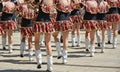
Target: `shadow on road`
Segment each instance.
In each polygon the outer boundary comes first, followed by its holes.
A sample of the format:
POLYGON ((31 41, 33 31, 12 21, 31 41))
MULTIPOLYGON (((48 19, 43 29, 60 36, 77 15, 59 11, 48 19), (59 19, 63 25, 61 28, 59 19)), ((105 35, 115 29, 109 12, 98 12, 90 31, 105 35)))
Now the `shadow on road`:
POLYGON ((34 70, 15 70, 9 69, 11 70, 0 70, 0 72, 46 72, 46 70, 38 70, 40 71, 36 70, 38 71, 34 70))

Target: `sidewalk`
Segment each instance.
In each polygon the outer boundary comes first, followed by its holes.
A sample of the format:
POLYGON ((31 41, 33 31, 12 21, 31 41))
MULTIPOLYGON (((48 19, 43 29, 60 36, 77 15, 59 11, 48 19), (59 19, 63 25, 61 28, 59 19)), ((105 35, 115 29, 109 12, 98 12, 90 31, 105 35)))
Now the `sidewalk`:
MULTIPOLYGON (((112 48, 112 44, 110 45, 106 44, 106 46, 105 53, 101 53, 99 47, 98 49, 96 44, 96 52, 94 57, 89 57, 90 54, 85 51, 85 43, 84 45, 85 40, 84 38, 85 32, 83 31, 81 32, 82 40, 81 47, 72 48, 71 45, 71 35, 69 35, 69 40, 68 57, 68 63, 65 65, 62 64, 62 59, 57 60, 57 54, 55 46, 53 39, 53 36, 52 39, 53 55, 54 59, 53 57, 54 62, 53 69, 54 67, 54 72, 120 72, 120 34, 118 37, 118 45, 116 49, 114 49, 112 48)), ((30 62, 27 60, 29 60, 28 55, 28 51, 25 52, 25 57, 23 58, 19 57, 20 40, 20 36, 19 32, 15 32, 14 35, 14 44, 13 49, 14 47, 14 52, 11 54, 7 53, 9 52, 7 51, 2 50, 1 41, 1 36, 0 39, 0 72, 45 72, 47 67, 46 62, 46 56, 45 47, 44 45, 41 47, 43 59, 43 64, 41 69, 37 69, 36 66, 37 66, 35 56, 34 57, 34 61, 30 62)), ((107 43, 107 39, 106 37, 106 41, 107 43)))

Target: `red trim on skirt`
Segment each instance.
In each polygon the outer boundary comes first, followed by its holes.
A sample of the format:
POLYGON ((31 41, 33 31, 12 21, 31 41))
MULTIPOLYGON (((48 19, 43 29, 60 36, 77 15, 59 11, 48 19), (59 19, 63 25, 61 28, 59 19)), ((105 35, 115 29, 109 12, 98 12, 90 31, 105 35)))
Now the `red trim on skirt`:
POLYGON ((5 31, 3 31, 7 28, 4 27, 6 27, 6 23, 4 22, 0 22, 0 35, 6 34, 5 33, 5 31))
POLYGON ((58 31, 63 31, 72 30, 73 28, 73 24, 72 20, 65 20, 63 21, 57 21, 54 26, 55 26, 55 30, 58 31))
POLYGON ((89 29, 90 30, 95 29, 99 29, 100 28, 97 21, 95 20, 84 20, 82 23, 82 29, 89 29))
POLYGON ((34 25, 34 32, 36 33, 37 32, 50 33, 55 31, 54 28, 54 24, 51 22, 36 22, 34 25))
POLYGON ((4 29, 5 30, 13 30, 17 29, 16 23, 14 21, 10 20, 8 21, 0 21, 0 35, 5 33, 4 29))
POLYGON ((107 14, 107 22, 119 22, 120 20, 120 15, 118 14, 107 14))
POLYGON ((110 29, 110 26, 107 21, 102 20, 100 21, 101 20, 98 21, 99 27, 101 30, 104 29, 110 29))
POLYGON ((21 30, 21 35, 27 37, 34 36, 33 28, 31 27, 22 27, 21 30))

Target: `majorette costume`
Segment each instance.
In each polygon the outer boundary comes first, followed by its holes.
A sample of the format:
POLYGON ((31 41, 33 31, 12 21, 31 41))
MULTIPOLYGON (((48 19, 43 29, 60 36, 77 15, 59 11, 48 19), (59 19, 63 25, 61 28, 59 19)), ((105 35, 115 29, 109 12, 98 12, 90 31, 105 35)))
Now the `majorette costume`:
POLYGON ((42 5, 39 5, 39 9, 38 16, 36 18, 36 23, 34 25, 34 32, 36 33, 37 32, 50 33, 55 31, 54 28, 54 26, 52 22, 51 23, 50 12, 53 7, 48 6, 44 4, 40 4, 42 5))
MULTIPOLYGON (((73 22, 73 30, 77 28, 77 29, 80 29, 80 25, 82 23, 83 17, 81 11, 82 13, 82 8, 83 6, 80 2, 78 3, 75 2, 75 0, 72 0, 72 1, 71 5, 73 10, 70 15, 71 18, 73 22), (79 28, 78 28, 78 27, 79 27, 79 28)), ((75 34, 72 34, 72 47, 76 46, 75 45, 75 34)), ((80 42, 80 37, 81 36, 77 35, 77 46, 79 46, 80 42)))
POLYGON ((33 28, 33 21, 35 17, 35 13, 33 8, 32 8, 31 4, 24 4, 20 6, 19 10, 21 14, 22 18, 21 21, 20 25, 21 23, 21 32, 22 36, 28 36, 26 37, 33 36, 34 35, 33 28))
MULTIPOLYGON (((41 2, 37 1, 37 0, 35 1, 40 3, 38 3, 39 9, 38 14, 36 18, 36 21, 34 25, 34 32, 36 33, 40 32, 38 33, 50 33, 55 32, 54 25, 51 18, 51 12, 53 15, 55 10, 54 5, 50 5, 52 6, 46 4, 44 1, 45 0, 41 0, 41 2)), ((36 56, 37 64, 37 68, 41 68, 42 60, 41 50, 39 49, 37 50, 36 51, 36 56)), ((51 72, 52 72, 53 68, 52 67, 53 64, 52 59, 53 59, 51 55, 47 55, 47 70, 51 72)))
POLYGON ((71 19, 70 21, 70 13, 72 10, 72 9, 71 5, 66 6, 62 6, 62 4, 60 4, 59 0, 55 0, 56 7, 57 11, 57 16, 55 26, 55 30, 58 31, 63 31, 72 30, 73 28, 73 24, 71 19))
POLYGON ((110 22, 119 22, 120 21, 120 17, 118 9, 119 7, 119 1, 118 0, 114 1, 115 0, 111 1, 113 0, 106 0, 110 6, 109 12, 107 14, 107 21, 110 22))
MULTIPOLYGON (((109 10, 109 6, 107 2, 103 0, 104 1, 100 1, 100 3, 98 0, 98 11, 97 18, 99 26, 99 27, 101 30, 106 29, 110 29, 109 25, 107 21, 106 15, 109 10)), ((104 34, 102 34, 102 42, 101 46, 102 44, 101 49, 102 54, 104 52, 105 42, 105 38, 103 41, 103 37, 106 35, 104 34)), ((99 35, 97 35, 97 39, 99 44, 100 44, 100 39, 99 35)), ((103 31, 102 33, 104 33, 103 31)))
MULTIPOLYGON (((119 7, 120 3, 119 0, 106 0, 110 6, 109 12, 107 14, 107 20, 108 22, 113 24, 113 29, 115 29, 116 25, 115 26, 114 28, 114 23, 115 25, 116 23, 117 25, 120 20, 119 7)), ((115 30, 113 30, 114 35, 113 36, 113 48, 116 48, 117 46, 116 47, 117 43, 117 36, 115 32, 116 31, 117 31, 117 29, 115 30)))
MULTIPOLYGON (((93 31, 99 29, 99 26, 97 20, 98 6, 97 2, 94 0, 88 0, 84 2, 83 3, 84 7, 85 5, 85 13, 83 18, 82 27, 88 31, 88 32, 93 31)), ((90 49, 90 56, 94 56, 95 49, 95 45, 93 44, 90 45, 90 41, 87 37, 85 41, 86 46, 86 50, 90 49)), ((94 35, 93 36, 94 38, 94 35)))
MULTIPOLYGON (((88 4, 88 1, 84 2, 83 5, 85 5, 85 13, 83 18, 82 27, 84 29, 92 30, 93 29, 98 29, 99 27, 97 20, 98 4, 97 6, 92 6, 90 2, 88 4)), ((92 2, 92 1, 91 0, 91 2, 92 2)))
POLYGON ((6 2, 4 2, 3 10, 0 23, 0 34, 4 34, 4 30, 10 30, 8 29, 15 30, 17 28, 15 23, 12 19, 14 12, 16 8, 14 3, 10 2, 9 4, 6 2))
POLYGON ((106 14, 109 10, 109 6, 107 2, 103 1, 101 1, 98 6, 98 10, 97 19, 99 24, 99 28, 102 29, 109 29, 109 24, 107 22, 106 14))

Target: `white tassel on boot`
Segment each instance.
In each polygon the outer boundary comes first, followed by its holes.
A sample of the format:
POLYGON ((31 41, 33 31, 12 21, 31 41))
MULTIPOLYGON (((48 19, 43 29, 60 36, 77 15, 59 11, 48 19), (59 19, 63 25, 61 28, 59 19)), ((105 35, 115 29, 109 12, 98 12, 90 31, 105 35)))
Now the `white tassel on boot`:
POLYGON ((53 57, 48 55, 47 58, 47 71, 49 72, 53 72, 53 57))
POLYGON ((90 45, 90 41, 87 37, 85 40, 86 51, 89 51, 90 45))
POLYGON ((34 55, 33 50, 33 48, 30 48, 29 51, 29 61, 32 61, 33 59, 33 53, 34 55))
POLYGON ((104 53, 105 44, 105 40, 103 43, 102 41, 101 53, 104 53))
POLYGON ((9 53, 12 53, 13 51, 13 45, 11 44, 9 44, 9 53))
POLYGON ((24 42, 21 42, 20 51, 20 57, 24 57, 24 56, 25 44, 24 42))
POLYGON ((72 47, 75 47, 75 39, 76 41, 75 35, 72 35, 72 47))
POLYGON ((2 44, 4 51, 6 48, 5 49, 6 44, 6 38, 2 38, 2 44))
POLYGON ((91 45, 90 50, 90 56, 93 57, 94 55, 95 50, 95 46, 93 45, 91 45))
POLYGON ((62 52, 60 44, 60 42, 56 42, 56 48, 58 49, 56 49, 58 53, 58 58, 59 60, 62 56, 62 52))
POLYGON ((38 69, 41 68, 42 61, 42 57, 41 52, 40 50, 36 50, 35 52, 37 63, 37 67, 38 69))
POLYGON ((67 64, 67 50, 63 50, 63 64, 67 64))
POLYGON ((81 36, 78 35, 77 38, 77 46, 80 47, 81 40, 81 36))
POLYGON ((118 41, 117 37, 113 37, 113 48, 116 48, 117 46, 117 39, 118 41))

